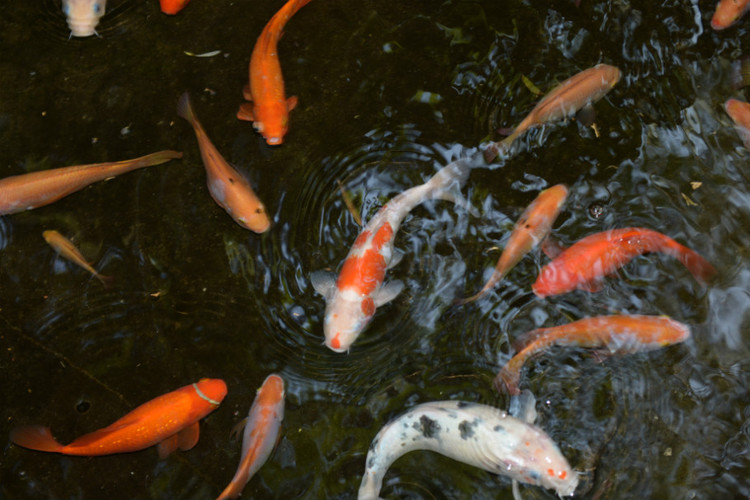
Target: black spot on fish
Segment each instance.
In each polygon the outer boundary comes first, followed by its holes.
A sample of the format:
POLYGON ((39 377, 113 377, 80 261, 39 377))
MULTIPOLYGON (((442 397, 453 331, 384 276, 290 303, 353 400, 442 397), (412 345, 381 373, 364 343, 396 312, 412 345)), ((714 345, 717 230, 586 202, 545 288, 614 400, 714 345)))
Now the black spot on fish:
POLYGON ((231 177, 229 177, 228 180, 231 183, 229 184, 234 184, 235 182, 235 180, 231 177))
MULTIPOLYGON (((423 414, 420 418, 419 429, 423 436, 427 438, 431 438, 435 437, 440 431, 440 425, 434 420, 430 418, 423 414)), ((415 426, 417 425, 415 422, 415 426)))
POLYGON ((471 422, 465 420, 460 423, 458 427, 460 432, 461 438, 465 440, 473 437, 475 433, 473 428, 477 426, 477 421, 471 422))
POLYGON ((504 428, 500 425, 497 425, 493 427, 493 431, 498 432, 504 432, 504 428))
POLYGON ((375 438, 372 442, 369 449, 372 450, 374 450, 378 444, 379 443, 379 439, 375 438))
POLYGON ((457 408, 461 409, 467 407, 472 405, 468 402, 462 401, 458 401, 457 404, 457 408))

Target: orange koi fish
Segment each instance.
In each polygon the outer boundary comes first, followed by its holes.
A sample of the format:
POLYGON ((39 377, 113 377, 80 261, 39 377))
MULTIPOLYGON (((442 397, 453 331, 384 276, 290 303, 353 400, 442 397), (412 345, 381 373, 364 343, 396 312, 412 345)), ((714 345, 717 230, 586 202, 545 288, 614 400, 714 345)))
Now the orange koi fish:
POLYGON ((138 451, 157 444, 160 458, 165 458, 178 447, 185 452, 197 444, 199 436, 199 421, 218 407, 226 395, 227 388, 223 379, 205 379, 160 396, 143 404, 108 426, 78 438, 68 445, 61 445, 52 435, 49 427, 37 426, 24 426, 13 429, 10 434, 10 440, 16 445, 39 451, 61 453, 66 455, 97 456, 138 451))
POLYGON ((484 152, 486 162, 491 162, 500 154, 508 151, 514 140, 528 129, 549 122, 563 119, 571 116, 581 109, 599 100, 611 90, 620 79, 621 73, 617 67, 604 64, 599 64, 575 75, 561 83, 549 92, 514 130, 511 134, 502 141, 491 143, 484 152))
POLYGON ((98 279, 107 288, 109 287, 113 278, 99 273, 89 264, 80 252, 71 241, 55 230, 44 230, 43 237, 48 244, 60 254, 67 259, 86 270, 98 279))
POLYGON ((176 112, 193 126, 199 145, 201 154, 206 171, 208 188, 213 199, 240 225, 257 233, 264 233, 270 226, 270 222, 263 204, 253 190, 246 178, 230 165, 219 152, 210 140, 194 113, 190 101, 189 94, 186 92, 180 97, 176 112))
POLYGON ((99 36, 95 29, 101 17, 105 14, 106 6, 106 0, 62 0, 62 9, 67 19, 67 23, 71 31, 71 36, 80 37, 87 37, 95 34, 99 36))
POLYGON ((554 345, 561 346, 573 346, 602 349, 608 354, 624 354, 653 350, 669 345, 685 341, 690 335, 690 330, 686 325, 665 317, 638 315, 614 315, 585 318, 562 326, 536 329, 524 334, 517 339, 517 354, 501 369, 495 380, 496 387, 502 391, 504 386, 509 394, 515 395, 520 393, 518 386, 521 370, 526 360, 554 345))
POLYGON ((171 160, 183 157, 181 152, 166 150, 138 158, 124 161, 66 167, 18 175, 0 179, 0 215, 12 214, 50 204, 95 182, 113 177, 140 168, 161 164, 171 160))
POLYGON ((245 428, 242 447, 242 458, 238 468, 231 482, 220 495, 217 500, 238 498, 247 483, 266 461, 275 447, 284 413, 284 383, 282 378, 274 373, 267 377, 258 391, 245 422, 245 428))
POLYGON ((585 237, 563 251, 553 260, 543 267, 532 287, 535 294, 539 297, 561 294, 577 289, 581 289, 593 292, 601 289, 600 279, 611 274, 637 256, 651 252, 661 252, 679 259, 699 281, 706 283, 716 272, 713 266, 696 252, 676 242, 664 234, 646 228, 623 228, 596 233, 585 237))
POLYGON ((727 28, 733 24, 749 10, 750 10, 750 0, 720 0, 717 6, 711 21, 711 25, 714 30, 721 30, 727 28))
POLYGON ((312 0, 288 0, 286 4, 270 19, 258 38, 251 56, 249 67, 249 83, 243 90, 243 96, 248 102, 241 105, 237 114, 239 120, 252 121, 255 129, 262 134, 269 145, 281 145, 288 128, 288 113, 297 105, 297 98, 293 96, 287 99, 277 51, 277 43, 288 20, 301 8, 312 0))
POLYGON ((735 124, 735 127, 746 148, 750 149, 750 103, 749 103, 735 99, 728 99, 725 104, 725 109, 728 114, 735 124))
POLYGON ((160 0, 160 8, 163 13, 170 15, 175 15, 184 8, 188 4, 190 0, 160 0))
POLYGON ((473 296, 458 300, 456 304, 464 304, 480 298, 497 284, 521 259, 527 253, 543 240, 545 239, 560 211, 568 193, 566 186, 560 184, 542 191, 536 198, 525 210, 515 225, 504 250, 491 277, 481 290, 473 296))
POLYGON ((399 280, 383 285, 386 270, 399 263, 401 255, 394 256, 394 239, 402 221, 412 209, 429 199, 443 199, 467 206, 459 191, 467 179, 471 168, 467 160, 457 160, 438 171, 428 182, 405 191, 387 202, 368 223, 357 238, 347 256, 337 280, 329 273, 319 271, 311 274, 311 283, 315 290, 326 298, 324 329, 326 345, 335 352, 346 352, 375 314, 376 308, 394 299, 403 290, 403 283, 399 280))

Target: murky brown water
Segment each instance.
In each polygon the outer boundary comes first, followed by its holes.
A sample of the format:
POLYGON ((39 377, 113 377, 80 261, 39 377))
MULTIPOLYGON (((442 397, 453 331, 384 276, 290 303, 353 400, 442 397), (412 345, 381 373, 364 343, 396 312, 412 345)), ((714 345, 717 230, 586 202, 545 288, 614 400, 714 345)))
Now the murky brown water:
MULTIPOLYGON (((49 424, 62 443, 110 423, 141 403, 203 377, 223 377, 230 391, 222 406, 201 423, 201 439, 194 449, 159 461, 155 450, 97 458, 81 458, 35 452, 6 443, 0 461, 0 497, 10 499, 215 498, 231 478, 239 460, 240 443, 228 439, 268 372, 279 371, 287 382, 287 409, 279 448, 244 491, 243 498, 355 498, 368 446, 382 425, 416 403, 442 399, 464 399, 508 408, 508 398, 494 391, 491 379, 510 355, 509 340, 530 329, 606 313, 665 314, 690 325, 693 336, 686 344, 598 363, 583 350, 557 349, 529 363, 521 382, 538 397, 539 425, 553 437, 574 467, 585 474, 577 493, 583 498, 741 498, 750 496, 750 330, 746 320, 750 306, 750 160, 722 107, 728 97, 750 98, 730 85, 729 65, 750 50, 749 19, 722 33, 708 27, 714 1, 583 1, 577 10, 572 0, 371 2, 314 0, 291 20, 278 47, 288 94, 300 97, 284 145, 270 149, 247 123, 234 118, 255 39, 282 1, 195 0, 175 18, 160 14, 157 1, 113 0, 100 26, 101 38, 68 40, 64 18, 54 0, 9 2, 0 20, 0 176, 83 163, 126 159, 163 149, 184 150, 185 158, 89 187, 48 207, 0 218, 0 399, 5 413, 0 436, 21 423, 49 424), (517 125, 538 99, 523 78, 545 92, 560 81, 600 61, 620 67, 624 78, 596 108, 600 135, 574 120, 532 131, 519 140, 511 160, 472 173, 464 192, 481 214, 478 218, 445 202, 427 203, 408 216, 396 239, 406 258, 387 275, 407 284, 401 296, 383 307, 348 355, 332 353, 322 343, 323 300, 310 286, 310 272, 339 266, 360 229, 346 208, 335 180, 341 180, 367 221, 388 198, 427 179, 443 164, 471 154, 499 128, 517 125), (720 270, 716 283, 704 288, 675 260, 658 254, 637 258, 596 294, 581 292, 540 300, 529 289, 545 257, 535 250, 486 299, 457 309, 450 304, 483 285, 516 218, 541 188, 565 182, 572 192, 553 232, 565 244, 604 229, 637 225, 656 229, 699 251, 720 270), (193 131, 175 112, 177 98, 190 90, 197 115, 224 156, 248 174, 273 217, 273 229, 260 236, 240 228, 211 200, 193 131), (117 279, 111 291, 54 253, 41 238, 44 229, 55 229, 72 238, 100 271, 117 279), (222 53, 205 59, 187 56, 216 50, 222 53)), ((414 452, 397 461, 385 478, 385 498, 511 498, 510 481, 427 452, 414 452)), ((553 498, 551 491, 522 486, 523 498, 553 498)))

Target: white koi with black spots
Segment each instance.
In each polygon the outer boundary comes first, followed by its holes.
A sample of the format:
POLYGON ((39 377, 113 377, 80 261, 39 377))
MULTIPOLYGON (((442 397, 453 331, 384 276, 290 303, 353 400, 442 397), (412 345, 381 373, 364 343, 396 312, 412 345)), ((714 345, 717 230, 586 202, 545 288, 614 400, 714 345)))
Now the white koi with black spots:
POLYGON ((578 473, 574 471, 551 438, 542 430, 491 406, 461 401, 438 401, 418 405, 383 427, 372 442, 366 460, 366 469, 359 489, 358 500, 374 500, 378 498, 384 476, 392 463, 406 453, 416 450, 430 450, 467 464, 523 482, 552 489, 560 496, 572 495, 578 485, 578 473))

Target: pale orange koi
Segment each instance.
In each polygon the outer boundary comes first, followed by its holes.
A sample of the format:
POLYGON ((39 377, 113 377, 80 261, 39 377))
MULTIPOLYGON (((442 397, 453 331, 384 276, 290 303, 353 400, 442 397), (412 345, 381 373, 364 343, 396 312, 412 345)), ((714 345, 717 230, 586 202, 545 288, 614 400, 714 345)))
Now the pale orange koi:
POLYGON ((60 254, 64 257, 90 273, 94 276, 107 288, 110 286, 113 279, 112 277, 103 275, 96 271, 91 265, 83 256, 73 243, 68 239, 55 230, 44 230, 43 237, 48 244, 60 254))
POLYGON ((721 30, 727 28, 733 24, 749 10, 750 10, 750 0, 720 0, 718 3, 710 24, 714 30, 721 30))

